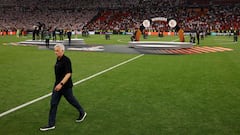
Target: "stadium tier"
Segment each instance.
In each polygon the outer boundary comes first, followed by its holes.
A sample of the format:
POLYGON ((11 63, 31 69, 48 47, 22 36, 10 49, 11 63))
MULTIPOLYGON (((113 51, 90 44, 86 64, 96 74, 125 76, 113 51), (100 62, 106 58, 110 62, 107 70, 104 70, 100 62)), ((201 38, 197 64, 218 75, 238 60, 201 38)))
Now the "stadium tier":
MULTIPOLYGON (((37 27, 44 29, 54 30, 55 29, 59 30, 61 29, 68 30, 85 31, 83 30, 91 31, 104 32, 108 31, 117 33, 121 31, 127 32, 132 31, 136 27, 138 27, 142 24, 143 20, 155 17, 160 17, 173 18, 177 20, 179 26, 185 31, 190 31, 198 27, 207 32, 212 31, 216 32, 236 30, 240 28, 240 24, 238 23, 240 20, 240 0, 210 0, 212 1, 200 0, 193 1, 187 0, 112 0, 102 0, 100 4, 97 0, 91 0, 87 1, 81 0, 40 0, 36 1, 26 0, 0 0, 0 10, 1 14, 0 19, 0 35, 5 35, 10 33, 8 32, 17 31, 18 28, 23 31, 32 32, 37 27)), ((153 32, 164 31, 172 31, 165 22, 155 22, 148 30, 153 32)))

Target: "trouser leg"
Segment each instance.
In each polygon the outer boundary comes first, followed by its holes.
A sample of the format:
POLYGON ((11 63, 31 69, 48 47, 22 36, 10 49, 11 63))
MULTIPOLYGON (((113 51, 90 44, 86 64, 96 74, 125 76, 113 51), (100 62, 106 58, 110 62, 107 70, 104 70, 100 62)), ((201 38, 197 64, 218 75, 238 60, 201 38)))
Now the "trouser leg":
POLYGON ((70 89, 66 89, 63 94, 66 100, 79 111, 80 115, 83 115, 84 114, 84 110, 81 106, 77 100, 73 95, 72 88, 68 88, 70 89))
POLYGON ((53 90, 51 100, 50 106, 49 117, 49 123, 48 121, 49 126, 53 126, 55 125, 56 117, 57 110, 59 102, 61 98, 61 92, 56 92, 58 91, 53 90))

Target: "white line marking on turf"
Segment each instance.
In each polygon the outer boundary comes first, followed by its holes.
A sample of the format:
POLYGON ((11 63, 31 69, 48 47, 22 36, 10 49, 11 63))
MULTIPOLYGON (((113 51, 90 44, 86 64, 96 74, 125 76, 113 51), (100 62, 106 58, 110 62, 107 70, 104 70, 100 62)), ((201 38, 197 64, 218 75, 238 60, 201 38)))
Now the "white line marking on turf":
POLYGON ((114 66, 102 71, 95 74, 86 78, 74 83, 73 85, 76 85, 88 80, 99 75, 109 71, 122 65, 134 60, 144 55, 145 54, 140 54, 142 55, 139 55, 133 58, 118 64, 114 66))
POLYGON ((21 105, 11 109, 7 111, 0 114, 0 117, 2 117, 10 113, 20 109, 34 103, 50 96, 51 96, 52 93, 50 93, 48 94, 33 100, 21 105))
POLYGON ((180 39, 175 39, 173 40, 171 41, 173 42, 178 41, 180 39))
POLYGON ((123 41, 122 40, 122 39, 118 39, 117 41, 122 43, 126 43, 123 41))
MULTIPOLYGON (((88 77, 84 79, 78 81, 73 84, 73 85, 77 85, 90 79, 102 74, 107 72, 122 65, 123 65, 136 59, 139 58, 145 54, 140 54, 142 55, 139 55, 126 61, 125 61, 114 66, 104 70, 88 77)), ((50 94, 47 94, 38 98, 28 102, 16 107, 9 110, 0 114, 0 118, 8 114, 18 110, 22 108, 32 104, 39 101, 44 99, 50 96, 51 96, 52 93, 48 93, 50 94)))

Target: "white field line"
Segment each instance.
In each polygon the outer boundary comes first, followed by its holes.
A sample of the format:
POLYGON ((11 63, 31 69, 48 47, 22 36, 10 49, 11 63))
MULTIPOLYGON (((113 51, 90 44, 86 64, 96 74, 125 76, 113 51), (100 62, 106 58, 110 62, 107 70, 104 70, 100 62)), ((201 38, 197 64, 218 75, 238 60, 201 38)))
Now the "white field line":
POLYGON ((125 43, 126 42, 122 41, 122 39, 118 39, 117 41, 121 43, 125 43))
MULTIPOLYGON (((180 40, 178 38, 173 40, 170 42, 174 42, 180 40)), ((124 43, 125 42, 121 40, 123 39, 119 39, 116 41, 124 43)))
POLYGON ((173 40, 171 41, 173 42, 180 40, 178 38, 173 40))
MULTIPOLYGON (((90 76, 84 79, 78 81, 73 84, 73 85, 77 85, 88 80, 100 75, 114 69, 115 68, 116 68, 127 63, 139 58, 145 54, 141 54, 137 56, 128 60, 118 64, 114 66, 109 68, 97 73, 90 76)), ((8 114, 18 110, 22 108, 32 104, 39 101, 44 99, 50 96, 51 96, 52 93, 48 93, 50 94, 47 94, 31 101, 25 103, 21 105, 11 109, 7 111, 0 114, 0 118, 8 114)))

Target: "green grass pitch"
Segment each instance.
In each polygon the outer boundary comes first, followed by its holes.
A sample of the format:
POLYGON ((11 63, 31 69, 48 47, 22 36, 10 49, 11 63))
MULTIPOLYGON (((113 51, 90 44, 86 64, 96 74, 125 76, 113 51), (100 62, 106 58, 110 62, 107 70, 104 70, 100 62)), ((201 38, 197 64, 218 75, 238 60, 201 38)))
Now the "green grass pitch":
MULTIPOLYGON (((187 55, 155 55, 147 54, 137 59, 98 76, 73 87, 74 94, 86 111, 89 114, 83 123, 75 123, 75 118, 77 118, 77 111, 62 98, 57 113, 56 129, 51 131, 45 132, 39 131, 39 127, 46 125, 48 117, 50 97, 25 107, 0 118, 0 135, 51 135, 55 134, 62 135, 170 135, 236 135, 240 134, 240 86, 239 82, 240 78, 240 42, 236 43, 233 42, 233 37, 223 36, 210 36, 200 41, 200 46, 219 46, 233 49, 233 51, 187 55)), ((32 37, 25 37, 17 38, 13 36, 0 37, 0 109, 1 113, 37 98, 50 93, 54 82, 54 73, 55 53, 51 50, 40 50, 35 46, 15 46, 11 43, 25 40, 32 37)), ((139 55, 135 54, 107 53, 95 52, 66 51, 65 54, 71 58, 73 66, 73 81, 76 82, 87 77, 139 55)), ((122 35, 112 35, 110 40, 105 40, 103 35, 92 35, 84 39, 86 43, 91 44, 123 45, 128 43, 130 36, 122 35)), ((150 36, 147 40, 172 41, 177 39, 177 37, 169 37, 159 38, 150 36)), ((190 39, 186 36, 186 40, 190 39)))

